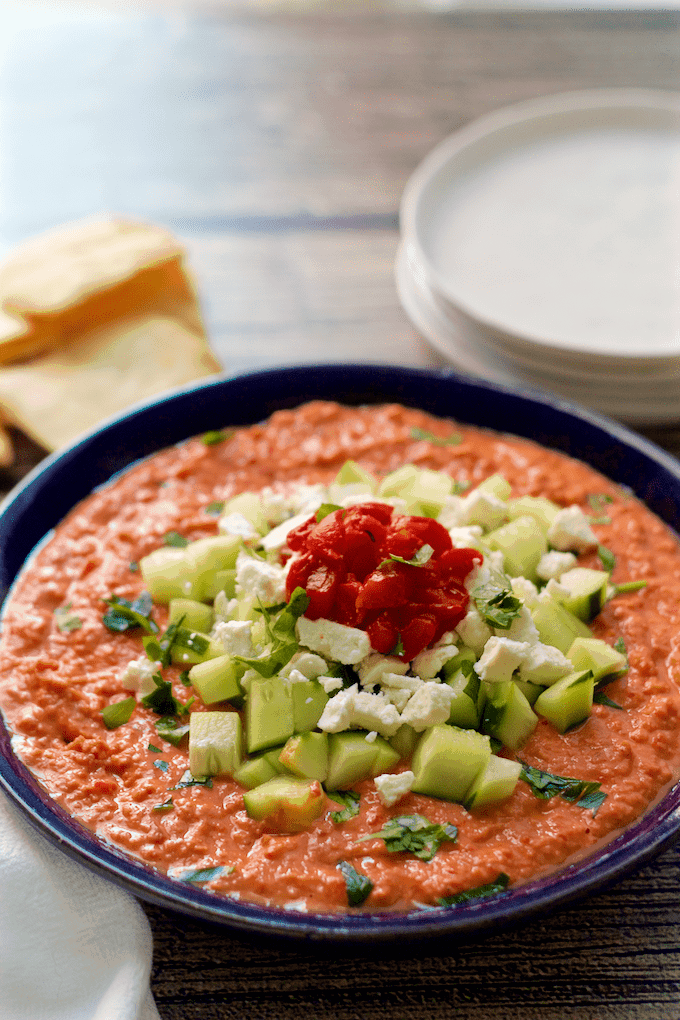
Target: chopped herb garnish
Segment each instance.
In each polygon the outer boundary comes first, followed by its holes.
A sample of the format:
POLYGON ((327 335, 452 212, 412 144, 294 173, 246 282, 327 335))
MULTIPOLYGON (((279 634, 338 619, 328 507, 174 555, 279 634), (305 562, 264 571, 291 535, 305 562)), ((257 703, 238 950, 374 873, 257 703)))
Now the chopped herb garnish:
POLYGON ((429 561, 434 553, 434 548, 427 544, 425 544, 417 550, 411 559, 406 559, 395 554, 389 554, 388 558, 379 564, 379 569, 390 565, 394 562, 412 566, 419 567, 426 565, 429 561))
POLYGON ((604 507, 613 503, 613 498, 607 494, 601 493, 593 493, 588 496, 588 502, 591 509, 594 513, 598 513, 602 511, 604 507))
POLYGON ((616 558, 613 552, 603 545, 598 545, 598 556, 605 570, 611 572, 616 565, 616 558))
POLYGON ((499 588, 487 584, 480 585, 472 590, 471 595, 481 616, 488 625, 495 628, 507 630, 511 627, 512 623, 519 615, 523 605, 521 600, 515 596, 509 588, 499 588))
POLYGON ((604 706, 619 710, 622 710, 622 706, 615 702, 606 695, 603 690, 595 689, 593 696, 593 702, 604 706))
POLYGON ((623 582, 613 586, 613 596, 623 594, 629 593, 644 589, 647 585, 647 581, 643 579, 635 581, 623 582))
POLYGON ((425 861, 431 861, 443 842, 455 842, 457 838, 457 828, 449 824, 443 825, 432 823, 425 817, 416 814, 396 817, 388 821, 379 832, 361 837, 357 842, 363 842, 370 839, 383 839, 389 852, 406 851, 425 861))
POLYGON ((389 653, 391 656, 400 657, 404 654, 404 648, 401 636, 399 633, 394 647, 389 653))
POLYGON ((163 679, 160 673, 155 673, 152 678, 156 688, 147 695, 141 699, 144 706, 162 716, 174 716, 186 714, 189 708, 189 703, 183 705, 172 693, 172 683, 163 679))
POLYGON ((509 884, 509 877, 506 873, 501 872, 495 881, 472 888, 450 896, 438 898, 437 903, 441 906, 447 907, 459 905, 479 899, 486 898, 498 895, 506 890, 509 884))
POLYGON ((592 781, 583 781, 573 778, 554 775, 521 762, 522 768, 520 778, 528 784, 535 796, 541 799, 550 799, 555 796, 560 796, 567 801, 585 809, 591 809, 594 816, 608 795, 602 791, 600 783, 592 781))
POLYGON ((192 883, 204 883, 212 881, 216 878, 224 874, 228 875, 233 873, 235 869, 233 866, 217 866, 213 867, 198 869, 183 875, 181 881, 192 883))
POLYGON ((186 788, 197 785, 205 786, 208 788, 212 788, 212 777, 210 776, 194 777, 189 769, 186 769, 179 781, 171 790, 177 790, 186 788))
POLYGON ((160 661, 162 666, 168 666, 172 660, 172 652, 175 647, 185 648, 201 656, 205 654, 211 644, 208 637, 195 631, 182 627, 183 618, 171 624, 159 639, 144 639, 144 645, 147 656, 151 661, 160 661))
POLYGON ((152 807, 152 811, 160 813, 165 813, 169 811, 173 810, 174 806, 172 796, 165 801, 152 807))
POLYGON ((157 753, 161 753, 162 749, 158 747, 151 743, 148 744, 148 749, 150 752, 157 753))
POLYGON ((330 817, 333 822, 338 824, 358 815, 360 810, 360 795, 352 790, 346 791, 334 791, 328 794, 329 799, 338 804, 344 805, 343 810, 330 813, 330 817))
POLYGON ((183 670, 180 674, 179 679, 181 683, 185 686, 191 686, 192 682, 189 676, 189 670, 183 670))
POLYGON ((438 446, 445 446, 460 445, 462 438, 459 434, 454 433, 449 436, 444 438, 436 436, 431 432, 413 426, 410 432, 411 438, 415 440, 424 440, 438 446))
POLYGON ((132 572, 138 572, 139 570, 139 565, 137 561, 131 561, 129 564, 129 570, 132 572))
POLYGON ((202 435, 202 442, 207 446, 217 445, 230 438, 234 435, 234 430, 211 430, 202 435))
POLYGON ((115 632, 122 632, 139 627, 148 633, 157 633, 159 629, 157 624, 149 617, 153 607, 153 603, 149 593, 145 591, 131 602, 121 597, 113 596, 103 600, 109 607, 101 620, 107 628, 115 632))
POLYGON ((348 904, 351 906, 358 906, 362 904, 370 894, 373 888, 373 882, 365 875, 359 872, 348 862, 344 861, 339 861, 336 868, 341 871, 345 880, 346 886, 348 904))
POLYGON ((81 628, 84 623, 81 618, 72 612, 72 602, 65 605, 54 610, 54 616, 56 625, 60 632, 65 633, 70 633, 81 628))
POLYGON ((303 615, 309 604, 309 598, 303 588, 298 587, 292 592, 290 602, 270 607, 259 606, 259 611, 263 614, 267 645, 261 656, 250 658, 234 655, 234 659, 257 671, 261 676, 268 678, 279 672, 290 660, 298 649, 298 645, 295 630, 297 620, 303 615))
POLYGON ((337 510, 341 509, 340 505, 329 503, 323 503, 317 510, 315 515, 317 523, 321 522, 324 518, 337 510))
POLYGON ((154 767, 158 769, 163 772, 166 772, 169 766, 167 761, 158 759, 152 763, 154 767))
POLYGON ((128 722, 136 705, 136 699, 133 695, 120 701, 116 702, 104 707, 101 711, 102 718, 105 724, 108 729, 114 729, 128 722))
POLYGON ((164 716, 156 722, 156 730, 161 738, 176 746, 180 745, 184 738, 189 732, 189 724, 180 725, 174 717, 170 716, 164 716))
POLYGON ((222 512, 225 505, 225 501, 213 501, 205 507, 205 513, 214 516, 219 516, 222 512))
POLYGON ((174 531, 168 531, 163 537, 163 541, 164 545, 172 547, 183 548, 189 544, 187 538, 174 531))

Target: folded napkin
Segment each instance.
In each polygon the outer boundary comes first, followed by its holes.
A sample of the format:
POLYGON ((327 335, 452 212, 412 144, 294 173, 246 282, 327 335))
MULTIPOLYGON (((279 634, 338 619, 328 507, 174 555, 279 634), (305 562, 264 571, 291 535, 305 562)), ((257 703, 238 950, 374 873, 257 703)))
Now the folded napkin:
POLYGON ((4 1020, 160 1020, 149 987, 152 946, 151 933, 145 915, 133 897, 71 859, 41 836, 21 815, 18 809, 0 792, 0 1017, 4 1020))
POLYGON ((206 338, 196 291, 185 264, 185 254, 179 242, 164 228, 119 217, 106 216, 70 224, 24 243, 0 263, 0 464, 10 464, 13 456, 10 433, 2 425, 18 427, 46 449, 56 450, 109 416, 158 393, 222 370, 206 338))

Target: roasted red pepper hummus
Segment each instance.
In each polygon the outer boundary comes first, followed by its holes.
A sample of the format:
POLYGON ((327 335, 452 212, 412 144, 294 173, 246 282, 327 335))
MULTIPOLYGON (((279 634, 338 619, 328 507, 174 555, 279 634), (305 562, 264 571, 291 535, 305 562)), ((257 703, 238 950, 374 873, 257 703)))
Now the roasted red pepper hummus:
MULTIPOLYGON (((634 821, 676 776, 680 763, 680 547, 667 528, 633 498, 583 464, 523 440, 455 425, 395 405, 354 409, 318 402, 274 414, 268 422, 210 438, 198 437, 138 464, 77 506, 25 569, 5 609, 0 647, 0 703, 18 754, 60 804, 98 835, 180 881, 190 876, 218 895, 315 911, 355 910, 348 899, 347 865, 368 882, 362 909, 407 909, 497 881, 501 875, 518 884, 556 867, 634 821), (320 815, 300 831, 283 831, 274 819, 255 820, 245 811, 244 787, 226 775, 186 786, 189 759, 186 740, 167 742, 157 727, 160 714, 137 700, 128 721, 108 729, 101 710, 132 696, 121 678, 130 662, 144 656, 141 629, 114 632, 102 622, 109 599, 135 600, 145 587, 138 563, 173 536, 192 541, 217 534, 219 506, 241 492, 331 482, 349 458, 380 479, 405 464, 448 473, 462 493, 497 473, 510 483, 513 497, 546 497, 562 507, 581 507, 598 541, 576 555, 579 567, 601 567, 602 550, 608 554, 612 583, 643 581, 609 600, 589 625, 593 637, 624 649, 629 668, 608 684, 584 723, 562 732, 542 715, 523 747, 502 754, 555 776, 576 777, 606 794, 594 807, 558 795, 542 799, 521 779, 510 796, 480 809, 411 791, 387 806, 371 777, 358 782, 359 814, 334 821, 343 806, 329 799, 320 815), (385 838, 359 839, 381 831, 390 818, 419 816, 457 836, 443 839, 429 861, 404 849, 393 851, 385 838)), ((190 706, 180 725, 195 711, 238 711, 232 703, 203 704, 179 663, 161 669, 179 703, 190 706)), ((149 614, 162 634, 167 624, 168 606, 156 603, 149 614)), ((344 571, 335 597, 342 602, 355 579, 344 571)), ((408 772, 411 759, 403 758, 386 771, 408 772)), ((393 560, 404 573, 413 568, 407 555, 393 560)), ((317 565, 297 572, 304 588, 317 565)), ((327 579, 316 574, 322 605, 327 579)), ((434 626, 430 638, 440 641, 442 628, 434 626)))

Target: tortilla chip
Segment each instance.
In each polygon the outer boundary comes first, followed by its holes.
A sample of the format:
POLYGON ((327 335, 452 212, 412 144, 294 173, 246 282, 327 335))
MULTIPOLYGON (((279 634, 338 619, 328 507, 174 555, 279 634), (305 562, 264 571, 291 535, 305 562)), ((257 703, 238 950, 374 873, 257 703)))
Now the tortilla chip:
POLYGON ((0 400, 7 422, 16 425, 48 450, 57 449, 106 418, 160 392, 218 372, 222 369, 204 338, 190 331, 172 318, 147 316, 105 326, 80 338, 78 343, 62 347, 32 362, 0 369, 0 400))

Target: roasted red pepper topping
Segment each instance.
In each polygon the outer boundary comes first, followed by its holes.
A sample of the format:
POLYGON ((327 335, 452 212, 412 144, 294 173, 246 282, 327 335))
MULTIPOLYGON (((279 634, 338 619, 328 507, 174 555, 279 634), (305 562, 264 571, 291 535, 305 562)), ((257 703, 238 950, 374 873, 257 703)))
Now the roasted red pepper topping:
POLYGON ((305 616, 311 619, 329 619, 366 630, 375 651, 397 654, 404 661, 408 661, 457 625, 467 612, 469 597, 463 583, 474 564, 482 562, 482 554, 473 549, 454 549, 446 528, 430 518, 398 514, 386 503, 366 503, 333 511, 318 522, 314 515, 288 535, 288 547, 295 554, 287 578, 287 598, 297 586, 305 589, 310 600, 305 616))

